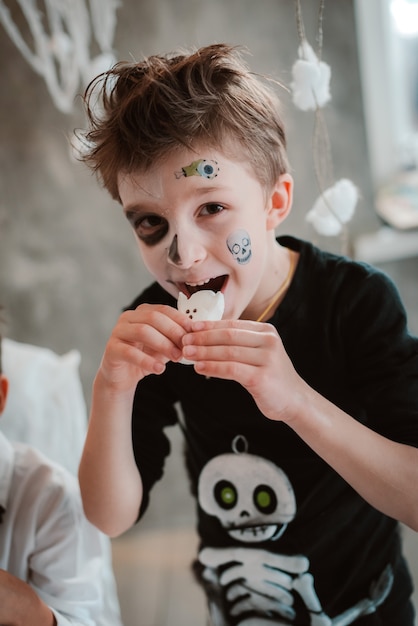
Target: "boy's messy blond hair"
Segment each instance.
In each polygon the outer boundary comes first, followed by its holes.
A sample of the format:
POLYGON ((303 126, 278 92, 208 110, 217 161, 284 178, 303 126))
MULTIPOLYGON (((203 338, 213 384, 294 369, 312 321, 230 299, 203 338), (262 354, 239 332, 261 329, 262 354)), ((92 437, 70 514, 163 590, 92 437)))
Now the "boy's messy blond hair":
POLYGON ((117 179, 120 172, 128 173, 146 170, 174 150, 184 146, 192 150, 199 142, 233 156, 233 147, 241 149, 241 157, 248 161, 257 177, 263 185, 272 186, 288 168, 285 133, 280 112, 280 102, 274 90, 252 72, 242 59, 239 49, 225 44, 215 44, 191 52, 165 56, 155 55, 135 63, 120 62, 109 71, 95 78, 87 88, 84 96, 90 128, 84 136, 85 149, 81 157, 96 173, 113 198, 119 200, 117 179))

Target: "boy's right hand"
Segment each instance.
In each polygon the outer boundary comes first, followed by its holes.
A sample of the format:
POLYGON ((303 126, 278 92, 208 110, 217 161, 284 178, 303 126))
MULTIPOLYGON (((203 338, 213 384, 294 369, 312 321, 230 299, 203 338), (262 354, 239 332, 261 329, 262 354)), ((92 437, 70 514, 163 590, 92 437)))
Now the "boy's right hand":
POLYGON ((120 315, 106 346, 100 367, 99 372, 106 384, 120 391, 130 389, 136 386, 137 382, 149 374, 161 374, 165 369, 166 363, 170 361, 179 361, 182 357, 182 339, 185 333, 190 331, 190 321, 185 315, 174 308, 167 305, 140 304, 135 310, 126 311, 120 315))

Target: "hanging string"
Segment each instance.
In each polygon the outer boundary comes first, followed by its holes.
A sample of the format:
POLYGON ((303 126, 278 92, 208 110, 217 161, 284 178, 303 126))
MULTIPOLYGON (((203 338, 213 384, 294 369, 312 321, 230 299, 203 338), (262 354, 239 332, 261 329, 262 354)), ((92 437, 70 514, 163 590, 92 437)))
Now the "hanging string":
POLYGON ((302 12, 300 2, 300 0, 295 0, 296 19, 298 35, 300 43, 301 43, 306 39, 304 26, 302 12))
POLYGON ((313 162, 315 175, 319 189, 321 193, 334 181, 332 154, 331 145, 327 125, 321 108, 318 107, 315 111, 313 136, 312 140, 313 154, 313 162))
MULTIPOLYGON (((318 15, 317 35, 316 39, 318 47, 317 52, 318 59, 320 60, 322 56, 323 38, 323 20, 325 5, 325 0, 320 0, 318 15)), ((305 28, 300 0, 295 0, 295 8, 298 37, 301 44, 306 40, 305 28)))
POLYGON ((325 6, 325 0, 320 0, 319 11, 318 16, 317 39, 317 43, 318 47, 317 54, 319 61, 322 57, 323 39, 323 18, 325 6))
MULTIPOLYGON (((331 146, 326 123, 321 109, 317 104, 315 112, 314 127, 312 143, 314 168, 315 175, 320 192, 323 193, 327 186, 329 181, 333 181, 333 172, 331 146)), ((323 42, 323 20, 325 4, 325 0, 320 0, 318 15, 317 36, 316 35, 317 47, 317 56, 319 60, 322 56, 323 42)), ((295 0, 296 23, 300 47, 306 42, 305 28, 300 0, 295 0)))
MULTIPOLYGON (((313 156, 315 173, 320 191, 323 192, 334 180, 333 162, 332 155, 331 144, 327 125, 321 108, 317 106, 315 113, 313 140, 313 156)), ((319 61, 321 60, 323 48, 323 21, 325 5, 325 0, 320 0, 318 16, 317 37, 317 56, 319 61)))
MULTIPOLYGON (((333 208, 328 202, 324 193, 328 187, 334 183, 333 159, 330 139, 327 126, 322 109, 318 104, 316 100, 316 95, 314 92, 313 97, 316 103, 312 141, 313 167, 316 181, 321 195, 330 212, 340 221, 333 208)), ((323 31, 323 27, 325 4, 325 0, 319 0, 319 4, 316 39, 317 48, 316 55, 319 63, 321 62, 324 36, 323 31)), ((303 52, 304 46, 308 43, 307 41, 301 4, 301 0, 295 0, 295 4, 296 24, 300 48, 303 52)), ((341 232, 340 236, 341 246, 344 253, 348 252, 348 231, 345 224, 341 224, 341 232)))

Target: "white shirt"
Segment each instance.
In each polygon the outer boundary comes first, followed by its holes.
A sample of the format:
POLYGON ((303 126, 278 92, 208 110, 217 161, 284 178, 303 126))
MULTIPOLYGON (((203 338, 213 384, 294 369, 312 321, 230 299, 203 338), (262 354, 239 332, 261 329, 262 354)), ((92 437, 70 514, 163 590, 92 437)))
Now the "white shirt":
POLYGON ((50 461, 35 449, 23 443, 11 443, 0 432, 0 504, 5 510, 0 528, 0 567, 28 583, 52 610, 59 626, 117 626, 121 624, 118 605, 109 607, 104 579, 109 575, 101 533, 86 520, 82 507, 78 483, 75 477, 62 467, 50 461))

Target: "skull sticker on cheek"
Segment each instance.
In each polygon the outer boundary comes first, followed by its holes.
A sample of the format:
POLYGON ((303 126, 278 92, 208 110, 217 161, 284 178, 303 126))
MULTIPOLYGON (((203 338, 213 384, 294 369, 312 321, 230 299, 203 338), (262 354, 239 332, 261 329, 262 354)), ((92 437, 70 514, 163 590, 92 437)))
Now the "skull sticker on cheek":
POLYGON ((251 241, 249 233, 243 229, 239 229, 230 234, 227 240, 227 246, 233 257, 239 265, 249 263, 252 255, 251 245, 251 241))

